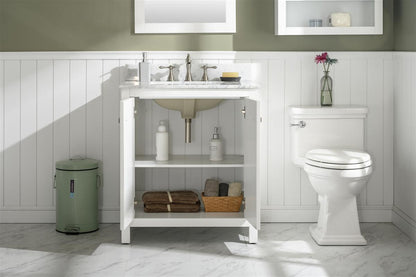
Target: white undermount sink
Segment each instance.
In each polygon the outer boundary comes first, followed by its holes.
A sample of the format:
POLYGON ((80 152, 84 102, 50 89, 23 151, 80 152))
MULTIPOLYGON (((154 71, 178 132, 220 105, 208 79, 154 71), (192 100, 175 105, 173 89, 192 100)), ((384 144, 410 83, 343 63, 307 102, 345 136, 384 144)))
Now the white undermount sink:
POLYGON ((159 105, 167 109, 172 110, 180 111, 182 118, 186 119, 185 120, 185 142, 190 144, 191 140, 191 119, 195 118, 196 112, 211 109, 217 106, 222 100, 220 99, 155 99, 154 101, 159 105))

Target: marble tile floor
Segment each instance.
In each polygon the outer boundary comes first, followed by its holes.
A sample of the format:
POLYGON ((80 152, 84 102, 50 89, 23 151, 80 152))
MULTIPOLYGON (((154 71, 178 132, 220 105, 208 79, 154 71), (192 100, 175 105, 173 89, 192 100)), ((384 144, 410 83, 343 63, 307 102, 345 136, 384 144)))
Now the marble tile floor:
POLYGON ((0 224, 0 276, 116 276, 257 276, 376 276, 416 276, 416 243, 412 241, 392 224, 374 223, 362 224, 362 231, 368 242, 368 246, 317 246, 308 234, 308 224, 294 224, 273 223, 263 225, 259 235, 259 244, 246 244, 247 230, 238 228, 132 228, 132 242, 129 246, 120 244, 118 224, 102 224, 98 232, 80 235, 67 235, 56 232, 53 224, 0 224))

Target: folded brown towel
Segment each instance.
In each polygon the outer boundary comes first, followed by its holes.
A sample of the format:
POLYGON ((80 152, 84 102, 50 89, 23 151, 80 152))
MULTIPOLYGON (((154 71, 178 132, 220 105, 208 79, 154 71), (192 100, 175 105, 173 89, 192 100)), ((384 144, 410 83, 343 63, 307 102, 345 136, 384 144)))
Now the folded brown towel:
POLYGON ((229 196, 241 196, 242 192, 242 184, 237 182, 234 182, 229 184, 228 195, 229 196))
POLYGON ((195 204, 174 204, 176 203, 170 204, 145 204, 144 207, 144 212, 150 213, 167 212, 176 212, 181 213, 181 212, 185 213, 188 212, 199 212, 200 210, 200 203, 199 201, 195 204))
POLYGON ((168 192, 164 191, 153 191, 149 192, 145 192, 142 197, 143 202, 146 204, 150 204, 154 203, 161 204, 168 204, 172 203, 179 204, 194 204, 199 203, 199 199, 197 193, 196 193, 192 191, 172 191, 168 192))
POLYGON ((225 183, 220 183, 219 186, 219 195, 217 196, 228 196, 229 184, 225 183))
POLYGON ((214 196, 218 196, 219 192, 219 183, 217 180, 213 179, 207 179, 205 183, 204 194, 205 196, 209 197, 214 196))

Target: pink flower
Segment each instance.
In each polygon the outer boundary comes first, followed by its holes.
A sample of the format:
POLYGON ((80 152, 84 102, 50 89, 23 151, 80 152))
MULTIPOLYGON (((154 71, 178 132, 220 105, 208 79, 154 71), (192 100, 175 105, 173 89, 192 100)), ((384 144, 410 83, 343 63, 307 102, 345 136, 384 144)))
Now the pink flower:
POLYGON ((325 63, 327 59, 328 53, 326 52, 324 53, 320 54, 322 55, 318 55, 315 57, 315 61, 317 64, 321 63, 325 63))

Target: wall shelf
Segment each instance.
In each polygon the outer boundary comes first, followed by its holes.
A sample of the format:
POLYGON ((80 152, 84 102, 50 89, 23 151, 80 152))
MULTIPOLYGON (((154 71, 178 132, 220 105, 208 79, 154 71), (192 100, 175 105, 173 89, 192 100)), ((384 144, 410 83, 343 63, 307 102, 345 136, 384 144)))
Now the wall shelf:
POLYGON ((138 168, 225 168, 229 168, 244 167, 244 157, 241 155, 224 155, 224 159, 221 161, 209 161, 209 155, 170 155, 169 160, 167 161, 156 161, 154 155, 137 155, 135 161, 135 167, 138 168))
POLYGON ((288 0, 275 0, 275 34, 278 35, 378 35, 383 34, 383 0, 288 0), (329 21, 330 14, 336 12, 350 13, 351 17, 351 27, 334 27, 330 26, 329 21), (309 19, 318 19, 322 20, 322 27, 309 27, 309 19))

